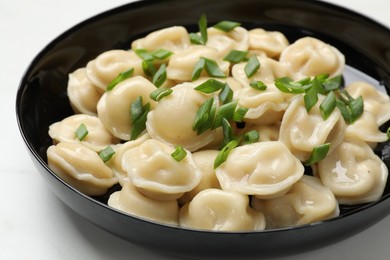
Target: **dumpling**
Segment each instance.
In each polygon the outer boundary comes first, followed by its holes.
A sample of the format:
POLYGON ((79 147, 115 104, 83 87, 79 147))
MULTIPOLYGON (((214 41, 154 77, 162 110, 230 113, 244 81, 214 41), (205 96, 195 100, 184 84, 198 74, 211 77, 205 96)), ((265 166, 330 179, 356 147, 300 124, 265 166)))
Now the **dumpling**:
POLYGON ((356 140, 351 141, 347 140, 337 147, 332 153, 328 154, 326 158, 319 162, 317 170, 319 176, 324 185, 330 188, 338 200, 340 204, 349 204, 351 205, 376 201, 381 197, 385 187, 388 175, 388 170, 386 166, 367 144, 362 141, 356 140))
POLYGON ((249 199, 246 195, 234 192, 215 189, 207 189, 198 193, 191 202, 185 205, 180 209, 179 215, 180 227, 206 230, 219 231, 257 231, 264 230, 265 224, 264 215, 260 212, 258 212, 249 207, 249 199))
POLYGON ((193 157, 195 161, 202 173, 202 177, 200 183, 196 187, 179 198, 179 204, 183 205, 191 201, 200 191, 211 188, 215 188, 220 189, 220 185, 215 173, 214 165, 214 161, 217 156, 218 152, 217 150, 201 150, 203 151, 194 152, 193 157))
POLYGON ((225 162, 220 165, 216 170, 216 175, 223 190, 233 191, 250 195, 254 195, 260 198, 272 198, 280 196, 287 192, 289 188, 301 178, 304 172, 304 168, 302 164, 288 149, 283 143, 276 141, 271 141, 267 142, 259 142, 237 147, 230 152, 225 162))
POLYGON ((265 215, 266 223, 266 229, 282 228, 307 224, 328 219, 339 215, 339 209, 337 200, 330 189, 322 184, 319 178, 305 175, 296 183, 295 183, 287 193, 281 197, 269 200, 260 200, 253 196, 252 203, 252 207, 265 215))
POLYGON ((388 137, 386 133, 381 132, 377 123, 376 119, 374 115, 368 111, 364 111, 360 118, 353 123, 354 124, 347 125, 345 132, 345 138, 352 140, 356 139, 364 141, 369 144, 371 148, 375 148, 378 142, 384 142, 388 140, 388 137))
POLYGON ((288 70, 285 64, 279 62, 268 57, 256 56, 260 64, 260 68, 256 72, 254 75, 248 78, 245 72, 245 67, 247 63, 243 62, 233 65, 232 70, 232 76, 238 81, 245 87, 250 87, 250 81, 261 81, 266 84, 270 83, 274 83, 275 80, 279 78, 288 76, 289 74, 288 70))
POLYGON ((118 143, 120 141, 115 137, 106 129, 104 125, 98 117, 90 115, 84 114, 77 114, 68 117, 64 119, 49 126, 49 135, 53 140, 54 144, 61 142, 71 142, 80 143, 94 150, 95 151, 99 151, 105 148, 109 145, 118 143), (88 133, 85 138, 81 141, 77 138, 76 134, 76 130, 80 127, 81 123, 85 125, 88 131, 88 133))
POLYGON ((86 75, 86 68, 81 68, 69 74, 69 78, 67 88, 67 94, 71 105, 75 113, 80 113, 97 116, 96 106, 99 100, 102 95, 102 91, 100 90, 90 82, 86 75))
POLYGON ((123 140, 130 140, 132 127, 131 116, 131 104, 140 96, 142 97, 143 105, 150 103, 150 109, 152 110, 155 106, 156 102, 150 98, 149 94, 157 88, 148 80, 141 76, 136 76, 125 80, 116 85, 115 88, 110 91, 105 93, 99 101, 97 106, 98 116, 110 132, 115 136, 123 140))
POLYGON ((143 195, 130 183, 126 183, 120 191, 115 192, 111 194, 107 203, 109 206, 129 214, 134 215, 138 217, 147 219, 170 225, 178 225, 179 208, 176 200, 166 201, 161 201, 152 199, 147 197, 143 195))
POLYGON ((47 149, 48 167, 67 183, 86 195, 97 196, 105 194, 110 187, 117 183, 117 181, 113 174, 112 170, 106 165, 96 152, 79 143, 61 142, 56 145, 51 146, 47 149))
POLYGON ((212 27, 207 29, 208 39, 206 45, 207 46, 217 49, 222 59, 224 57, 232 50, 248 51, 249 41, 249 37, 248 32, 245 28, 241 27, 237 27, 232 30, 228 32, 223 31, 212 27))
POLYGON ((154 110, 149 113, 147 118, 146 127, 149 134, 152 138, 163 142, 175 145, 179 145, 191 151, 195 151, 213 141, 218 132, 215 130, 208 130, 198 136, 197 132, 192 130, 193 123, 195 119, 197 111, 206 100, 211 97, 194 89, 197 85, 190 83, 182 83, 172 88, 173 92, 159 101, 154 110))
POLYGON ((291 151, 295 155, 302 161, 306 161, 310 156, 314 148, 326 143, 330 143, 330 151, 342 142, 344 136, 346 124, 339 110, 338 109, 334 109, 330 116, 325 120, 322 117, 319 107, 324 97, 320 95, 316 105, 308 112, 305 107, 303 96, 299 95, 292 100, 283 117, 280 129, 280 133, 279 140, 284 143, 291 151))
POLYGON ((134 41, 131 46, 132 50, 139 49, 145 49, 151 51, 159 49, 163 49, 168 50, 174 52, 188 48, 190 44, 189 35, 187 31, 184 27, 180 26, 174 26, 162 29, 152 32, 145 37, 134 41))
MULTIPOLYGON (((210 59, 216 62, 221 70, 226 76, 228 75, 230 63, 222 60, 217 50, 214 48, 201 45, 197 45, 188 47, 184 50, 178 51, 173 54, 170 59, 168 65, 166 69, 167 74, 167 78, 173 80, 181 82, 188 81, 192 81, 192 74, 194 70, 196 64, 200 59, 202 57, 210 59)), ((203 77, 208 76, 204 70, 201 75, 203 77)))
POLYGON ((191 190, 197 186, 201 180, 202 174, 189 151, 184 159, 178 162, 170 155, 175 151, 174 147, 153 139, 149 139, 138 146, 131 148, 124 153, 122 157, 122 167, 128 174, 131 181, 138 189, 141 193, 148 197, 159 200, 173 200, 177 199, 185 193, 191 190))
POLYGON ((146 133, 141 136, 136 139, 137 140, 128 141, 122 144, 119 144, 113 147, 115 153, 107 163, 107 164, 113 171, 114 175, 118 180, 119 184, 123 187, 127 182, 130 182, 130 180, 127 173, 122 167, 122 159, 123 155, 126 151, 130 149, 138 146, 148 139, 150 139, 150 136, 146 133))
POLYGON ((350 95, 355 98, 362 96, 364 103, 364 109, 372 113, 375 117, 378 125, 380 126, 386 122, 390 119, 390 98, 387 94, 383 93, 370 84, 363 82, 355 82, 350 84, 345 88, 350 95))
POLYGON ((259 136, 259 142, 270 141, 278 141, 279 137, 280 123, 274 123, 276 124, 266 125, 251 125, 241 129, 238 129, 238 134, 240 135, 244 135, 244 134, 253 130, 257 131, 259 136))
POLYGON ((288 108, 288 103, 287 96, 276 88, 274 84, 268 84, 266 90, 262 91, 249 87, 245 87, 237 91, 238 101, 238 106, 248 108, 248 110, 244 117, 244 121, 254 124, 264 125, 268 124, 272 124, 278 122, 282 119, 284 112, 288 108))
POLYGON ((332 77, 342 74, 345 64, 345 57, 338 49, 318 39, 310 37, 305 37, 299 39, 284 49, 280 56, 280 61, 288 66, 292 77, 296 80, 321 74, 328 74, 332 77))
POLYGON ((289 42, 285 36, 281 32, 275 31, 267 31, 261 28, 256 28, 249 31, 249 50, 256 50, 264 52, 268 57, 273 58, 278 58, 281 53, 289 44, 289 42))
POLYGON ((87 64, 86 69, 87 76, 91 83, 105 91, 108 85, 121 73, 127 71, 132 68, 134 68, 133 75, 145 76, 142 67, 142 59, 136 55, 133 51, 117 50, 110 50, 101 54, 87 64))

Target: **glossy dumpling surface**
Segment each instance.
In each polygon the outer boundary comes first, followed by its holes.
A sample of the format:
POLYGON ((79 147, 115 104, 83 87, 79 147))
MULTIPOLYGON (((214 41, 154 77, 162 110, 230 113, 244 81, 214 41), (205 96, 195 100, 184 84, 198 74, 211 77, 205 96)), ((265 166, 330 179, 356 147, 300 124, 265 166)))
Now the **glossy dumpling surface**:
POLYGON ((244 51, 248 50, 249 42, 249 36, 248 32, 245 28, 241 27, 237 27, 232 30, 228 32, 223 31, 212 27, 207 29, 208 39, 206 45, 207 46, 217 49, 219 53, 221 58, 225 57, 231 50, 237 50, 244 51))
POLYGON ((249 200, 248 196, 239 193, 220 190, 218 189, 207 189, 198 193, 191 202, 183 206, 180 210, 180 226, 190 228, 218 231, 229 231, 264 230, 265 226, 264 216, 261 212, 257 212, 249 207, 249 200))
POLYGON ((264 52, 268 57, 273 58, 278 58, 280 54, 289 44, 287 39, 281 32, 275 31, 267 31, 261 28, 256 28, 249 31, 249 50, 256 50, 264 52))

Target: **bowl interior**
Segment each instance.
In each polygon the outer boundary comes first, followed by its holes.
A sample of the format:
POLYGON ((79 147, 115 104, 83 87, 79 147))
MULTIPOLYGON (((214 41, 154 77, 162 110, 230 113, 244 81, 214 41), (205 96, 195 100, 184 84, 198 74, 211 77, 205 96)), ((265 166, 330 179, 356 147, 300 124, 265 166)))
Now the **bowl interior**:
MULTIPOLYGON (((181 0, 137 2, 114 9, 82 22, 59 36, 44 48, 31 63, 20 83, 16 103, 16 112, 21 133, 36 165, 55 193, 68 205, 86 218, 110 232, 136 243, 183 254, 211 254, 215 255, 237 253, 256 254, 261 248, 263 255, 283 254, 305 250, 328 244, 349 236, 373 224, 390 213, 389 201, 390 187, 389 182, 380 201, 364 205, 346 207, 342 205, 340 217, 327 221, 297 228, 260 232, 228 233, 220 233, 172 228, 129 216, 109 208, 105 204, 109 195, 91 198, 80 193, 60 180, 47 166, 46 149, 53 143, 47 133, 49 125, 73 114, 66 93, 66 89, 69 73, 83 66, 102 52, 112 49, 129 49, 132 41, 154 30, 175 25, 182 25, 192 32, 197 31, 197 22, 201 14, 206 14, 210 25, 223 20, 232 20, 240 22, 248 29, 259 27, 283 32, 291 43, 304 36, 313 36, 331 44, 340 50, 346 57, 347 64, 375 80, 389 93, 390 89, 390 30, 368 18, 343 8, 316 1, 289 0, 285 1, 263 0, 212 0, 181 0), (276 241, 284 246, 284 250, 277 250, 276 241), (230 249, 226 249, 226 244, 235 244, 230 249), (175 245, 171 245, 166 241, 174 241, 175 245), (135 230, 139 235, 130 234, 135 230)), ((377 146, 376 152, 389 168, 390 164, 390 153, 389 142, 377 146)), ((382 130, 388 129, 389 124, 385 124, 382 130)), ((119 187, 113 187, 112 191, 119 187)))

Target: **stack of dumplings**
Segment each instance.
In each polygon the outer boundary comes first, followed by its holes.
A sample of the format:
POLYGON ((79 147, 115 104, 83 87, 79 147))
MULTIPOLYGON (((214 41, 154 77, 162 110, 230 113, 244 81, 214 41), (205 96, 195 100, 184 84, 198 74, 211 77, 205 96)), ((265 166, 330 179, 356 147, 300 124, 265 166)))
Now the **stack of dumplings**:
POLYGON ((51 125, 48 132, 54 143, 47 150, 48 165, 59 177, 79 191, 90 196, 104 196, 114 184, 120 187, 109 195, 108 205, 129 215, 164 224, 192 229, 216 231, 257 231, 298 226, 333 218, 340 214, 339 205, 354 205, 376 201, 382 196, 388 177, 388 168, 373 151, 377 144, 389 140, 387 135, 378 129, 390 119, 390 97, 366 82, 354 82, 334 92, 346 90, 349 101, 363 98, 362 112, 354 122, 345 119, 345 112, 336 107, 324 118, 322 105, 329 96, 320 91, 314 95, 319 99, 308 110, 305 92, 282 91, 277 82, 281 78, 288 79, 292 89, 300 84, 323 76, 328 79, 343 75, 345 67, 345 57, 338 49, 318 39, 307 36, 290 43, 282 33, 261 28, 247 29, 237 24, 228 30, 215 26, 201 29, 196 33, 190 33, 183 26, 175 26, 155 31, 133 42, 129 50, 108 50, 69 74, 67 93, 75 114, 51 125), (318 147, 327 147, 326 152, 319 160, 309 163, 318 147), (200 91, 198 87, 212 83, 220 87, 213 90, 200 91), (234 53, 244 55, 238 60, 226 57, 234 53), (157 98, 153 95, 157 90, 165 94, 157 98))

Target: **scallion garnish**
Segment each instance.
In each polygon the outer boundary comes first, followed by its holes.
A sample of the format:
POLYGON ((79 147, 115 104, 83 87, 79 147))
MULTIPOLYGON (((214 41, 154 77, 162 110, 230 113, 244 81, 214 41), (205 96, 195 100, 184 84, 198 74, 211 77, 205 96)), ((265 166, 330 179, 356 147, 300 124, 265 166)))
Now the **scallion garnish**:
POLYGON ((233 63, 237 63, 248 60, 247 59, 248 51, 232 50, 222 59, 224 60, 233 63))
POLYGON ((339 99, 336 99, 336 107, 338 108, 346 123, 350 124, 351 122, 351 114, 347 106, 344 102, 339 99))
POLYGON ((267 85, 266 85, 261 81, 251 81, 249 85, 253 88, 260 91, 263 91, 267 89, 267 85))
POLYGON ((214 120, 216 111, 216 107, 214 105, 214 97, 211 97, 202 104, 198 110, 195 116, 194 123, 193 121, 192 129, 197 132, 198 136, 204 132, 212 127, 214 120))
POLYGON ((322 102, 321 101, 320 107, 320 111, 324 120, 326 120, 330 115, 332 113, 336 106, 336 98, 333 91, 331 91, 331 93, 330 91, 322 102))
POLYGON ((228 32, 241 25, 240 23, 232 21, 222 21, 212 26, 215 28, 221 30, 225 32, 228 32))
POLYGON ((238 141, 236 140, 232 140, 223 147, 219 152, 214 162, 214 169, 215 169, 225 162, 229 154, 234 148, 238 146, 238 141))
POLYGON ((213 60, 206 58, 202 58, 206 61, 205 62, 204 68, 210 77, 223 78, 227 77, 226 76, 222 70, 219 67, 217 62, 213 60))
POLYGON ((75 136, 77 137, 79 141, 81 141, 88 135, 88 131, 86 125, 83 123, 82 122, 78 128, 77 128, 75 132, 75 136))
POLYGON ((328 79, 322 83, 326 91, 332 91, 340 89, 340 88, 342 85, 343 81, 343 77, 341 75, 328 79))
POLYGON ((160 60, 164 60, 166 59, 174 53, 168 50, 162 49, 158 49, 156 50, 151 53, 153 57, 160 60))
POLYGON ((225 85, 226 84, 222 82, 214 79, 210 79, 208 80, 194 88, 194 89, 207 94, 212 93, 218 91, 224 87, 225 85))
POLYGON ((234 116, 238 102, 236 101, 234 101, 226 104, 224 104, 218 108, 215 118, 213 128, 214 129, 222 125, 222 123, 223 119, 230 120, 232 120, 234 116))
POLYGON ((245 144, 249 144, 253 143, 258 142, 260 136, 259 135, 258 131, 254 130, 252 130, 244 134, 243 138, 243 142, 244 146, 245 144))
POLYGON ((258 70, 260 68, 260 64, 256 56, 254 55, 250 57, 244 68, 245 73, 248 78, 252 77, 258 70))
POLYGON ((175 151, 171 154, 172 158, 178 162, 179 162, 185 158, 187 154, 186 150, 180 146, 176 146, 175 149, 175 151))
POLYGON ((131 105, 131 116, 132 128, 130 140, 135 140, 146 128, 146 124, 147 114, 149 113, 150 109, 150 103, 148 103, 144 105, 142 103, 142 96, 139 96, 131 105))
POLYGON ((318 93, 314 85, 305 93, 304 97, 304 101, 305 107, 308 113, 310 111, 312 107, 314 107, 318 100, 318 93))
POLYGON ((313 148, 310 158, 304 163, 307 166, 311 165, 320 161, 324 159, 329 151, 330 145, 329 143, 325 143, 327 144, 320 145, 313 148))
POLYGON ((364 109, 364 104, 362 96, 359 96, 359 97, 350 102, 351 116, 351 123, 355 122, 362 114, 364 109))
POLYGON ((98 153, 99 157, 104 161, 102 162, 106 162, 112 158, 112 157, 115 153, 115 152, 112 148, 111 146, 107 146, 106 148, 102 150, 98 153))
POLYGON ((239 109, 238 107, 234 113, 233 118, 233 120, 236 122, 242 122, 244 117, 245 117, 246 114, 249 109, 244 107, 239 107, 239 109))
POLYGON ((205 60, 202 58, 201 58, 195 63, 193 72, 192 73, 191 79, 192 81, 197 80, 200 76, 205 66, 205 60))
POLYGON ((233 140, 234 136, 233 135, 233 131, 231 126, 229 122, 226 118, 222 118, 221 124, 222 126, 223 136, 222 147, 223 147, 227 144, 232 140, 233 140))
POLYGON ((305 91, 305 90, 302 86, 302 84, 298 82, 294 82, 291 78, 287 77, 283 77, 275 80, 275 86, 281 91, 285 93, 296 94, 304 93, 305 91))
POLYGON ((166 88, 159 88, 154 91, 150 93, 150 98, 157 102, 161 100, 162 98, 167 96, 171 94, 173 91, 172 89, 166 88))
POLYGON ((143 60, 141 66, 142 64, 142 68, 145 74, 150 77, 153 77, 157 71, 157 70, 153 62, 151 61, 149 61, 143 60))
POLYGON ((153 61, 154 59, 154 57, 148 50, 144 49, 135 49, 134 52, 143 60, 149 61, 153 61))
POLYGON ((206 44, 208 39, 207 30, 207 20, 206 15, 203 14, 200 18, 198 22, 198 26, 200 34, 201 35, 194 33, 190 33, 190 39, 191 43, 200 45, 204 45, 206 44))
POLYGON ((114 79, 109 83, 106 89, 106 91, 110 91, 118 84, 126 79, 131 77, 134 71, 134 68, 130 68, 130 69, 126 71, 121 73, 114 79))
POLYGON ((224 104, 231 102, 233 99, 233 92, 228 83, 225 83, 225 85, 220 92, 218 96, 221 103, 224 104))
POLYGON ((166 69, 166 65, 164 64, 162 64, 158 70, 157 70, 152 79, 152 83, 158 88, 163 85, 167 78, 166 69))

